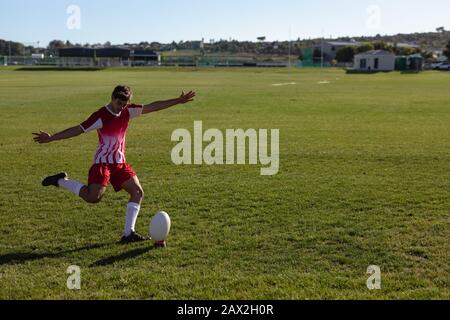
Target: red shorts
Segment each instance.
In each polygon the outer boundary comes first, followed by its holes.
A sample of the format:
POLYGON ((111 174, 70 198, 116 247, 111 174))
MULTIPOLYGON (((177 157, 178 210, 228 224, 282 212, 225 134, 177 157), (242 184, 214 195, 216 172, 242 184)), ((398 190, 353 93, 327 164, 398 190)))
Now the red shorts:
POLYGON ((137 175, 136 174, 132 167, 128 164, 94 164, 89 171, 88 184, 98 184, 106 187, 110 181, 115 191, 118 192, 122 189, 122 185, 131 178, 137 175))

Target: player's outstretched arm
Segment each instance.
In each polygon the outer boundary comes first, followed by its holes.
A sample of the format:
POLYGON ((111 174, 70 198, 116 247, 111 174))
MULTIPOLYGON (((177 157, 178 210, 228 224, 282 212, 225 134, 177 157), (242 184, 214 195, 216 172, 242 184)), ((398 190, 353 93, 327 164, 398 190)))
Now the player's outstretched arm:
POLYGON ((195 99, 192 99, 196 96, 196 92, 191 91, 186 94, 183 91, 179 98, 164 101, 160 101, 154 102, 144 106, 143 111, 142 113, 145 114, 153 112, 155 112, 169 108, 179 104, 184 104, 192 101, 195 99))
POLYGON ((40 144, 44 144, 60 140, 69 139, 80 135, 84 132, 80 126, 76 126, 55 134, 54 135, 41 131, 38 133, 33 133, 34 137, 34 141, 40 144))

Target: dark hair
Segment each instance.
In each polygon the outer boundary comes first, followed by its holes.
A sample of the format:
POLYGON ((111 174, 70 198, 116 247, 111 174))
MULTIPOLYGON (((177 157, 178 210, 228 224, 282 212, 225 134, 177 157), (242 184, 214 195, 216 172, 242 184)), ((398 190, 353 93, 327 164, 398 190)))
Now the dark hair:
POLYGON ((112 94, 112 98, 114 99, 118 99, 122 101, 129 101, 132 97, 132 93, 131 88, 125 85, 118 85, 114 90, 112 94))

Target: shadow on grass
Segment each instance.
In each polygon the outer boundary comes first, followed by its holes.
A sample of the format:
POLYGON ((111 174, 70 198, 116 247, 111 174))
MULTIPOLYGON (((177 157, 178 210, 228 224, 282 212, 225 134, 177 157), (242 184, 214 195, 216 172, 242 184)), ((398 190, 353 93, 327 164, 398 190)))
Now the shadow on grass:
POLYGON ((374 70, 360 70, 350 69, 346 69, 346 74, 350 74, 367 75, 371 75, 381 73, 387 73, 394 72, 394 70, 390 71, 374 70))
POLYGON ((101 248, 116 244, 115 242, 109 242, 111 243, 97 244, 91 245, 76 249, 57 252, 36 253, 32 252, 23 252, 4 254, 0 254, 0 265, 10 265, 19 264, 31 261, 39 260, 48 258, 52 259, 53 258, 60 258, 74 253, 92 250, 101 248))
POLYGON ((99 71, 104 70, 104 68, 86 67, 76 67, 72 68, 58 67, 22 67, 15 69, 15 71, 99 71))
POLYGON ((90 267, 94 267, 105 266, 110 265, 116 262, 127 260, 137 257, 146 253, 153 249, 153 247, 149 246, 147 246, 143 248, 139 248, 129 251, 125 252, 121 254, 105 258, 98 261, 90 265, 90 267))
POLYGON ((422 73, 420 72, 422 71, 410 70, 407 70, 399 72, 403 75, 414 75, 422 73))

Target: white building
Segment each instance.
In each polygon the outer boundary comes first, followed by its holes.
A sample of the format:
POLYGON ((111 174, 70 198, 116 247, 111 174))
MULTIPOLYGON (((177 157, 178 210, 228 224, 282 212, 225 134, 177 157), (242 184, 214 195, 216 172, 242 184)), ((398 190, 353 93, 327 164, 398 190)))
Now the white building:
POLYGON ((394 54, 388 51, 380 50, 373 50, 355 55, 354 60, 354 69, 362 71, 391 71, 395 70, 395 62, 396 58, 394 54))

